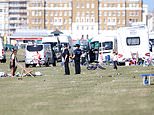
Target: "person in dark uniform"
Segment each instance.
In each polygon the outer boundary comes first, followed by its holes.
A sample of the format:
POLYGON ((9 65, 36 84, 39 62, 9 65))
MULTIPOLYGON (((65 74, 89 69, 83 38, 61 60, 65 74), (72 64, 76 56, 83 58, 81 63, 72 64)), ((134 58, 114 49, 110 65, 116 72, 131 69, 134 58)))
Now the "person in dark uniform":
POLYGON ((73 60, 74 58, 75 68, 75 74, 80 74, 81 73, 80 60, 80 59, 82 52, 80 48, 80 45, 78 44, 76 44, 76 49, 74 51, 73 60))
POLYGON ((69 53, 68 46, 66 45, 65 44, 64 49, 63 54, 62 54, 64 61, 65 75, 70 75, 69 64, 69 58, 70 54, 69 53))

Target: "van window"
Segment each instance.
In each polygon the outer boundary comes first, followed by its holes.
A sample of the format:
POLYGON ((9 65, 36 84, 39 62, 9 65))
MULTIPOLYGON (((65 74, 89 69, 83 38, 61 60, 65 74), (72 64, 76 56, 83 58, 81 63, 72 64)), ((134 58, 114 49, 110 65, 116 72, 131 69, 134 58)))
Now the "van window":
POLYGON ((154 39, 149 39, 149 40, 151 43, 151 45, 154 45, 154 39))
POLYGON ((28 51, 41 51, 43 49, 43 45, 28 45, 27 48, 28 51))
POLYGON ((111 41, 109 42, 103 42, 102 45, 104 48, 104 50, 109 50, 113 49, 113 42, 111 41))
POLYGON ((130 46, 140 45, 140 37, 127 37, 126 40, 127 45, 130 46))

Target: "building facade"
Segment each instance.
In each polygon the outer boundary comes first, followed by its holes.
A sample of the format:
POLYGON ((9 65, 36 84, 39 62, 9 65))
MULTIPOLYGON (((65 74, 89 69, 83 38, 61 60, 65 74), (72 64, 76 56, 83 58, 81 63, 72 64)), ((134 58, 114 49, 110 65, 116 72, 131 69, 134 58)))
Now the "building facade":
MULTIPOLYGON (((87 38, 101 33, 101 31, 106 30, 115 30, 120 27, 127 26, 129 25, 130 21, 133 22, 141 22, 143 21, 143 17, 147 17, 143 14, 143 1, 141 0, 0 0, 0 4, 4 5, 3 6, 2 9, 6 11, 7 16, 4 16, 7 18, 5 23, 4 21, 3 21, 5 26, 7 22, 8 24, 8 29, 7 29, 11 35, 16 29, 26 28, 33 29, 40 29, 55 30, 57 29, 74 35, 78 39, 83 38, 87 38), (3 4, 1 3, 5 3, 5 5, 3 4)), ((0 11, 1 15, 6 15, 0 11)))
POLYGON ((139 22, 143 21, 143 13, 142 15, 143 7, 143 1, 141 0, 42 0, 30 0, 28 4, 28 27, 32 29, 46 29, 53 30, 57 29, 62 30, 66 30, 76 36, 87 38, 89 36, 95 35, 101 33, 102 30, 114 30, 120 27, 123 27, 128 25, 130 20, 133 22, 139 22))
POLYGON ((22 27, 26 26, 27 20, 27 0, 0 0, 0 14, 2 18, 1 17, 2 22, 1 20, 1 27, 4 28, 0 30, 2 30, 1 33, 1 34, 5 34, 9 35, 13 33, 15 33, 13 32, 17 29, 24 28, 22 27))
POLYGON ((0 18, 1 16, 0 21, 0 32, 1 36, 4 36, 9 30, 8 31, 9 27, 9 16, 8 11, 9 7, 8 9, 9 6, 8 5, 10 4, 3 2, 1 3, 0 4, 0 18))

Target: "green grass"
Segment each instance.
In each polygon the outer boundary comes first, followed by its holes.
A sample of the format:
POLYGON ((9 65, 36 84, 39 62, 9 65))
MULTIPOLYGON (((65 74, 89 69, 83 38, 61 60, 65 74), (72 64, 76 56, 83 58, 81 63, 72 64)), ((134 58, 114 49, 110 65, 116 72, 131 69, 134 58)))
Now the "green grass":
MULTIPOLYGON (((40 71, 44 76, 29 77, 31 76, 25 77, 21 80, 14 78, 6 77, 8 78, 0 78, 0 115, 131 115, 129 114, 138 115, 152 115, 154 108, 154 85, 146 86, 142 85, 142 80, 139 75, 143 73, 154 73, 154 67, 150 66, 149 67, 135 66, 124 66, 118 67, 118 71, 114 70, 112 66, 107 66, 105 71, 99 69, 92 71, 87 70, 86 67, 82 67, 82 73, 79 75, 74 75, 74 67, 70 65, 71 72, 71 76, 64 76, 64 68, 59 64, 55 67, 41 67, 31 68, 35 71, 33 72, 40 71)), ((9 60, 7 60, 7 63, 3 64, 2 62, 0 65, 0 71, 4 71, 10 74, 9 65, 9 60)), ((18 57, 23 59, 22 52, 18 52, 18 57)), ((18 72, 21 72, 21 70, 18 66, 18 72)), ((20 62, 23 66, 25 64, 20 62)))

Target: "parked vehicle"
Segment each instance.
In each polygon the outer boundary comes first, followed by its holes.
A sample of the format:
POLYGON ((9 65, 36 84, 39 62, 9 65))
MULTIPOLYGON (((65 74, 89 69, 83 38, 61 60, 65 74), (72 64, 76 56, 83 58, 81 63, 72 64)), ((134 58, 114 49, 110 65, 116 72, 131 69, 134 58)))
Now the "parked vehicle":
POLYGON ((0 38, 0 62, 2 63, 6 63, 6 56, 5 52, 2 38, 0 38))
POLYGON ((37 53, 41 54, 40 55, 40 62, 38 62, 42 65, 49 66, 51 64, 53 64, 55 66, 56 61, 55 61, 54 57, 55 59, 53 52, 51 48, 51 45, 49 44, 28 44, 27 46, 26 44, 25 51, 25 66, 27 67, 31 66, 29 65, 36 66, 38 64, 37 53))
POLYGON ((148 31, 145 25, 137 25, 139 26, 125 27, 119 28, 117 31, 117 41, 118 60, 119 63, 124 63, 126 61, 131 59, 144 58, 147 53, 149 53, 149 46, 148 31))
POLYGON ((62 59, 61 55, 64 45, 68 45, 71 49, 72 47, 72 38, 70 36, 66 35, 60 35, 58 36, 53 36, 43 37, 42 42, 44 44, 51 44, 51 46, 54 51, 56 55, 57 59, 58 62, 62 61, 62 59))
POLYGON ((105 61, 111 61, 111 56, 113 52, 113 51, 117 51, 117 42, 116 31, 112 31, 108 30, 108 31, 101 32, 103 33, 99 35, 95 37, 94 37, 92 41, 99 41, 99 52, 102 53, 103 59, 103 61, 107 62, 105 61))

